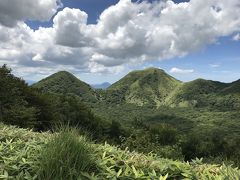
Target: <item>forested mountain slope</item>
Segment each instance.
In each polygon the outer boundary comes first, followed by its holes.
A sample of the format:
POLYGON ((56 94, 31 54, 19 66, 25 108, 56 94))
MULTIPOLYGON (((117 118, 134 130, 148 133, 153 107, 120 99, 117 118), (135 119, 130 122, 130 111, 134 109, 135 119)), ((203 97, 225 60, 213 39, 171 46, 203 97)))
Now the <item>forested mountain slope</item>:
POLYGON ((114 105, 121 104, 133 104, 139 106, 149 106, 157 108, 161 106, 178 107, 204 107, 226 109, 224 110, 233 109, 238 109, 240 106, 240 100, 239 96, 240 90, 240 80, 230 83, 224 83, 215 81, 200 79, 184 83, 174 78, 161 69, 153 68, 146 68, 148 69, 131 72, 105 90, 93 90, 90 85, 78 79, 73 75, 68 72, 62 71, 54 74, 44 79, 33 85, 33 87, 38 88, 46 92, 65 94, 75 94, 82 98, 85 103, 92 103, 101 102, 101 103, 114 105))
POLYGON ((95 99, 95 93, 93 89, 92 89, 90 85, 80 80, 70 73, 66 71, 60 71, 32 85, 32 87, 34 87, 40 89, 44 92, 47 92, 61 94, 73 94, 77 95, 82 98, 90 100, 95 99))
POLYGON ((128 74, 123 78, 109 87, 107 90, 112 91, 116 91, 124 97, 126 103, 130 103, 142 106, 147 105, 154 105, 158 106, 164 104, 165 100, 170 93, 173 91, 182 83, 166 73, 162 70, 155 68, 149 68, 144 70, 131 72, 128 74))

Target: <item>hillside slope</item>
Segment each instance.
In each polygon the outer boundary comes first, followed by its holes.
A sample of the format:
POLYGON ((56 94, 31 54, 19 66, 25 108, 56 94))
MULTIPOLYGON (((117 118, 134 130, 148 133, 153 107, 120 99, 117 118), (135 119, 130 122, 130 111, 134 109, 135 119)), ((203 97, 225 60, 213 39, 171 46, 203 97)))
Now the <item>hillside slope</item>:
POLYGON ((31 86, 42 90, 44 92, 56 93, 61 94, 74 94, 79 96, 85 99, 95 99, 95 92, 91 87, 91 86, 84 82, 80 80, 70 73, 66 71, 60 71, 44 79, 43 79, 36 83, 31 86))
POLYGON ((181 85, 181 82, 172 77, 163 71, 163 70, 155 68, 149 68, 144 70, 136 71, 131 72, 123 78, 109 87, 107 90, 112 91, 118 92, 120 94, 124 97, 126 103, 130 103, 142 106, 145 105, 151 105, 158 106, 164 104, 165 102, 166 97, 180 85, 181 85))
POLYGON ((228 86, 227 84, 215 81, 200 79, 196 79, 196 80, 189 82, 183 83, 179 88, 172 96, 169 101, 169 105, 170 104, 173 106, 187 107, 192 106, 190 107, 196 106, 200 104, 204 104, 207 105, 207 96, 210 96, 218 94, 220 91, 228 86))
POLYGON ((233 94, 240 95, 240 79, 231 83, 225 88, 221 91, 221 94, 233 94))
POLYGON ((240 107, 240 100, 239 96, 240 92, 240 80, 230 83, 224 83, 216 81, 197 79, 193 81, 184 83, 167 74, 165 71, 157 68, 148 68, 144 70, 133 71, 106 89, 102 89, 94 90, 91 86, 65 71, 58 72, 44 79, 33 85, 35 87, 47 92, 66 94, 71 93, 79 96, 87 103, 94 103, 99 102, 105 105, 116 105, 131 104, 139 106, 160 107, 160 106, 179 107, 211 107, 230 110, 231 109, 236 109, 240 107))
POLYGON ((168 101, 167 104, 172 107, 191 107, 212 108, 222 110, 235 110, 239 108, 240 106, 240 100, 239 96, 240 92, 240 81, 236 81, 231 83, 224 83, 216 81, 206 80, 202 79, 198 79, 193 81, 185 83, 184 83, 180 86, 179 87, 177 91, 175 91, 168 101))

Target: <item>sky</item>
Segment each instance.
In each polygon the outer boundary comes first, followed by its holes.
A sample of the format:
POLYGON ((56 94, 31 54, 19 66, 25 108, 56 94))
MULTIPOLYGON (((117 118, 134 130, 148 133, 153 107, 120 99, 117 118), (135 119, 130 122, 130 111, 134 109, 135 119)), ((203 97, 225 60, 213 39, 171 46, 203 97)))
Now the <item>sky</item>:
POLYGON ((82 80, 90 84, 96 84, 104 82, 114 83, 132 70, 140 70, 149 67, 156 67, 162 69, 179 80, 190 81, 199 78, 215 80, 225 82, 230 82, 240 79, 240 0, 192 0, 188 1, 180 0, 107 0, 43 0, 39 1, 21 0, 21 4, 16 0, 0 0, 0 65, 6 64, 12 69, 14 74, 23 78, 28 82, 35 82, 61 70, 66 70, 72 73, 82 80))

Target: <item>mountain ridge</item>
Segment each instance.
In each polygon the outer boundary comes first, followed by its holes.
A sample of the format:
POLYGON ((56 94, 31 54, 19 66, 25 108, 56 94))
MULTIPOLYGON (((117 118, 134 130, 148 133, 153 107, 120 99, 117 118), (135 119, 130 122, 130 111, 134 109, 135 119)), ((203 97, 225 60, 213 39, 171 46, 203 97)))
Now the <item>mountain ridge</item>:
POLYGON ((118 81, 114 83, 106 89, 96 91, 88 84, 82 81, 67 71, 61 71, 50 76, 34 84, 33 87, 39 88, 46 92, 61 93, 63 94, 70 93, 83 97, 88 101, 88 99, 94 99, 96 100, 114 104, 125 103, 134 104, 138 106, 153 106, 157 107, 162 106, 169 106, 173 107, 177 106, 182 107, 203 106, 209 103, 217 103, 215 102, 209 102, 212 97, 224 97, 227 95, 235 95, 240 93, 240 79, 231 83, 225 83, 217 81, 201 79, 200 78, 189 82, 182 82, 167 74, 164 70, 152 67, 142 70, 136 70, 129 73, 118 81))

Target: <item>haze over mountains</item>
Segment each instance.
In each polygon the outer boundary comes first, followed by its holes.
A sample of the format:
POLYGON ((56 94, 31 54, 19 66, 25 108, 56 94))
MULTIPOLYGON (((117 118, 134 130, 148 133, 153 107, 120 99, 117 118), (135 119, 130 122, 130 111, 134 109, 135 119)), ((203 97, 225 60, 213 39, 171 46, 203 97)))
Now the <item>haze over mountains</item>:
POLYGON ((103 82, 105 83, 97 84, 91 84, 92 87, 96 89, 106 89, 110 86, 112 85, 108 82, 103 82))
POLYGON ((225 83, 214 81, 201 79, 197 79, 193 81, 184 83, 167 74, 165 71, 157 68, 148 68, 144 70, 132 71, 124 77, 104 90, 96 90, 86 83, 80 80, 70 73, 65 71, 61 71, 46 78, 33 85, 33 87, 39 88, 45 92, 49 92, 66 94, 71 93, 79 96, 86 100, 108 101, 109 102, 118 104, 119 102, 124 103, 133 104, 140 106, 149 105, 159 107, 159 106, 182 107, 198 107, 215 105, 219 103, 223 103, 227 98, 231 101, 238 101, 238 97, 234 96, 240 93, 240 80, 230 83, 225 83))

